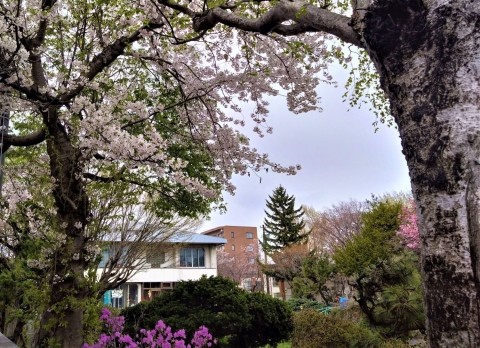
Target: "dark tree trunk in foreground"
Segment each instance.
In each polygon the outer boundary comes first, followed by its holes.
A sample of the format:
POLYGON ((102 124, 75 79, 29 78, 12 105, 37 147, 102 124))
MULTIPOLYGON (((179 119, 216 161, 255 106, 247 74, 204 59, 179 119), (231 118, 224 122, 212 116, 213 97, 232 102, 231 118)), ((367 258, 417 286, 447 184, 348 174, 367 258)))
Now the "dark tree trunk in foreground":
POLYGON ((51 177, 55 179, 53 194, 56 202, 59 227, 64 231, 65 239, 64 244, 57 249, 54 261, 51 283, 51 289, 47 311, 42 314, 41 324, 36 343, 37 346, 46 347, 54 342, 62 347, 80 347, 83 343, 83 313, 85 309, 83 301, 89 297, 85 276, 88 264, 85 260, 87 239, 85 235, 85 229, 89 212, 88 198, 81 177, 77 174, 82 172, 80 151, 72 146, 66 130, 58 119, 58 108, 50 107, 43 115, 45 124, 50 135, 47 139, 47 149, 50 159, 51 177))
POLYGON ((435 1, 407 0, 377 1, 364 15, 363 36, 381 77, 381 83, 391 103, 391 109, 397 123, 410 173, 413 191, 419 211, 422 235, 422 266, 429 341, 432 347, 480 347, 480 330, 479 305, 480 297, 479 256, 480 140, 479 84, 480 78, 480 22, 478 1, 451 1, 435 7, 435 1))

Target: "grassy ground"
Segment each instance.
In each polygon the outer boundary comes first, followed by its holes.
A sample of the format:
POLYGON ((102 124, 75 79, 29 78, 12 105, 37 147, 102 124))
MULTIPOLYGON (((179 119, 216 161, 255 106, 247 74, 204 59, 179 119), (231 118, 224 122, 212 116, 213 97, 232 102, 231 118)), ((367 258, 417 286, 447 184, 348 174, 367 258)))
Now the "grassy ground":
MULTIPOLYGON (((277 348, 291 348, 291 344, 288 342, 285 342, 278 344, 277 348)), ((262 347, 265 348, 273 348, 270 346, 264 346, 266 347, 262 347)))

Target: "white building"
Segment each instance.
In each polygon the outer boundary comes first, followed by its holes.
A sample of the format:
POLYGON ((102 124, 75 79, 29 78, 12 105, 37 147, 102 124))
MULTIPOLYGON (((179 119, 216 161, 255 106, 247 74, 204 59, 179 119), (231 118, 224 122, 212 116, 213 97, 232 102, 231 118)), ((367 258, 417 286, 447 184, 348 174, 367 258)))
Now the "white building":
MULTIPOLYGON (((116 289, 107 291, 103 298, 104 303, 119 308, 123 308, 134 305, 142 301, 149 301, 162 292, 172 289, 178 281, 195 280, 200 279, 202 275, 211 276, 217 276, 217 258, 216 247, 227 242, 224 238, 192 233, 182 233, 182 235, 172 238, 167 242, 173 244, 166 252, 163 244, 156 249, 154 242, 145 254, 145 262, 139 270, 124 284, 116 289)), ((108 251, 104 251, 104 258, 100 264, 97 272, 102 273, 105 261, 108 257, 108 251)))

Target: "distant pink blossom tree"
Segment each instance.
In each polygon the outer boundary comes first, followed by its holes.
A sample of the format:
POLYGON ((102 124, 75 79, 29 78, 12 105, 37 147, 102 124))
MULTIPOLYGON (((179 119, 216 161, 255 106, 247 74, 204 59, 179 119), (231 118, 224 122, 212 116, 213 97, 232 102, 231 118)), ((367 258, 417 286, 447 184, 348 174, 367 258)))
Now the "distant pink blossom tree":
POLYGON ((413 200, 410 200, 403 208, 400 216, 401 220, 401 224, 397 234, 402 238, 404 242, 407 247, 414 250, 418 250, 420 246, 420 238, 418 226, 417 221, 416 206, 413 200))

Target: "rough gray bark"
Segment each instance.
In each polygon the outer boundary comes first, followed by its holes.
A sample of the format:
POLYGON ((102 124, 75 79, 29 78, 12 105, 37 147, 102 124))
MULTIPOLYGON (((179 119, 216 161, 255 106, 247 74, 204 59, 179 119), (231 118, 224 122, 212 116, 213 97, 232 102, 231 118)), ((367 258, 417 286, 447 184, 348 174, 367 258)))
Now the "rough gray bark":
POLYGON ((87 241, 85 234, 85 228, 90 211, 89 202, 81 176, 77 174, 82 172, 82 158, 79 150, 74 148, 65 129, 59 120, 57 107, 51 106, 43 113, 44 123, 48 127, 47 150, 50 160, 51 177, 55 179, 53 194, 57 208, 58 225, 63 226, 66 235, 64 247, 57 249, 54 267, 55 271, 51 275, 51 289, 47 311, 42 316, 36 346, 49 346, 49 339, 54 339, 62 347, 80 347, 83 343, 83 312, 82 301, 88 298, 89 294, 84 274, 89 264, 84 258, 87 241), (73 255, 81 255, 75 259, 73 255))
POLYGON ((391 109, 397 123, 410 173, 413 190, 420 216, 422 245, 422 267, 429 342, 432 347, 480 347, 480 321, 479 302, 480 298, 478 253, 480 248, 478 225, 479 159, 480 149, 479 128, 480 122, 479 101, 480 59, 477 51, 480 46, 480 7, 478 2, 462 1, 429 1, 411 0, 407 1, 390 0, 376 2, 365 15, 363 37, 370 55, 375 62, 381 78, 381 83, 391 103, 391 109))
MULTIPOLYGON (((336 16, 323 9, 296 1, 280 1, 263 17, 246 20, 235 14, 235 8, 210 10, 192 15, 194 29, 205 30, 221 23, 247 31, 293 35, 303 32, 324 31, 365 49, 377 67, 382 87, 390 100, 392 113, 398 126, 411 178, 414 196, 417 202, 422 242, 422 267, 429 343, 431 347, 480 347, 480 267, 479 262, 480 230, 480 85, 480 2, 472 0, 352 0, 354 9, 352 17, 336 16)), ((162 0, 163 5, 169 6, 169 1, 162 0)))

